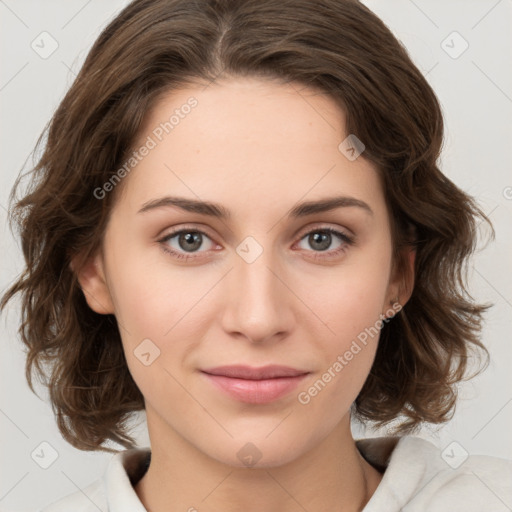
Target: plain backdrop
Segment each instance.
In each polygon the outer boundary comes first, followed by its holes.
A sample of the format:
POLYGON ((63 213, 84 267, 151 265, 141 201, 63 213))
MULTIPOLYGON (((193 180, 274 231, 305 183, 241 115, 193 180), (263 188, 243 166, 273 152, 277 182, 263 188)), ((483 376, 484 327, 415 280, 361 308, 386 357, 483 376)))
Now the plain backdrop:
MULTIPOLYGON (((446 133, 441 165, 443 172, 464 190, 474 195, 495 226, 497 239, 474 256, 470 274, 472 294, 478 300, 495 304, 486 317, 483 339, 491 354, 491 365, 485 373, 460 387, 461 398, 453 420, 441 429, 426 428, 419 434, 443 449, 451 445, 470 453, 512 458, 512 390, 511 381, 512 275, 509 268, 512 257, 512 153, 511 146, 512 94, 512 47, 510 37, 512 30, 512 0, 366 0, 366 4, 382 18, 402 42, 439 97, 445 117, 446 133)), ((13 238, 6 224, 9 192, 20 170, 31 166, 30 154, 38 137, 73 80, 93 42, 103 28, 127 2, 123 0, 0 0, 1 69, 0 74, 1 159, 0 190, 1 267, 0 288, 3 292, 23 268, 23 260, 18 241, 13 238), (45 51, 55 50, 48 57, 33 49, 41 38, 46 38, 45 51)), ((82 452, 67 444, 60 436, 44 389, 39 390, 40 398, 31 393, 24 379, 24 354, 18 337, 19 303, 14 301, 4 313, 0 325, 1 356, 0 361, 0 509, 20 512, 31 511, 85 486, 102 475, 112 454, 82 452), (43 449, 55 459, 46 470, 37 463, 34 454, 43 449)), ((136 427, 140 446, 149 445, 142 413, 136 427)), ((355 426, 355 435, 379 435, 375 432, 365 432, 355 426)))

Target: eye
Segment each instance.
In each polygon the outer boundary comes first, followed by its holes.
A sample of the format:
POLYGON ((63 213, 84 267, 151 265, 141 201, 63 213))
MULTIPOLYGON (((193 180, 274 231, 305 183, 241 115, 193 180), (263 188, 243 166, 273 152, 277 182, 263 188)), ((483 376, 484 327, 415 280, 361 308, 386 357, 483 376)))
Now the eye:
POLYGON ((338 256, 354 243, 354 239, 342 232, 332 228, 320 228, 307 232, 301 239, 299 243, 305 241, 309 246, 313 248, 314 258, 329 258, 338 256), (333 249, 329 250, 336 238, 339 240, 337 247, 333 249), (325 255, 320 253, 326 253, 325 255))
POLYGON ((162 245, 163 250, 180 259, 189 259, 196 257, 188 254, 196 254, 203 244, 206 237, 213 246, 214 244, 206 233, 200 230, 194 229, 181 229, 167 235, 158 241, 162 245))
MULTIPOLYGON (((305 240, 313 249, 313 258, 320 259, 335 258, 345 251, 348 247, 354 243, 354 239, 348 235, 335 229, 326 227, 327 228, 318 228, 310 231, 301 237, 299 244, 305 240), (329 250, 336 238, 338 239, 338 245, 333 249, 329 250)), ((209 240, 211 247, 215 245, 209 236, 203 231, 191 228, 184 228, 170 233, 158 241, 164 251, 170 254, 175 258, 187 260, 197 258, 194 254, 209 251, 198 251, 204 244, 205 239, 209 240)))

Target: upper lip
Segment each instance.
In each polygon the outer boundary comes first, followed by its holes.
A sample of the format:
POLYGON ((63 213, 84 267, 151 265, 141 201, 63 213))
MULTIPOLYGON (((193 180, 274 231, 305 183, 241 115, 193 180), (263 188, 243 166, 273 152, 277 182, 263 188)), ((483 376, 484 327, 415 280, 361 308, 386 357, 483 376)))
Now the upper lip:
POLYGON ((212 375, 251 380, 259 380, 286 377, 295 377, 309 373, 308 371, 296 369, 291 367, 276 365, 271 365, 260 367, 253 367, 242 365, 233 365, 229 366, 222 366, 201 370, 205 373, 212 375))

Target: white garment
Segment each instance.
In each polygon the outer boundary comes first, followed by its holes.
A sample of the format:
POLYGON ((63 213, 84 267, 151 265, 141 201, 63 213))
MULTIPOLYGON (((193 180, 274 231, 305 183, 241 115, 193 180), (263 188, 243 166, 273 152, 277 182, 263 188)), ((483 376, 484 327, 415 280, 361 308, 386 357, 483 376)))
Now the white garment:
MULTIPOLYGON (((459 448, 445 450, 444 455, 433 444, 418 437, 405 436, 400 438, 388 437, 358 440, 356 444, 362 455, 371 463, 386 469, 381 482, 362 512, 504 512, 512 510, 512 461, 495 457, 471 455, 455 469, 463 459, 459 458, 459 448)), ((122 451, 113 456, 103 476, 82 490, 75 492, 37 512, 147 512, 132 487, 143 476, 150 453, 149 447, 122 451)))

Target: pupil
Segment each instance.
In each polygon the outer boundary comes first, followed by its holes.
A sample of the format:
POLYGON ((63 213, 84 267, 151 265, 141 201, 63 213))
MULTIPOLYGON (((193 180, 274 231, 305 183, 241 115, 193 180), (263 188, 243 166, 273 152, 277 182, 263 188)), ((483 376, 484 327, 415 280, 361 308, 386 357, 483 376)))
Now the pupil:
POLYGON ((323 251, 323 250, 327 250, 330 244, 330 237, 331 237, 330 233, 316 233, 312 235, 310 235, 310 237, 315 244, 320 242, 320 247, 316 247, 320 250, 323 251))
POLYGON ((201 244, 201 235, 198 233, 186 233, 181 235, 180 236, 180 247, 187 251, 192 251, 199 248, 201 244), (187 242, 183 248, 182 241, 187 242))

